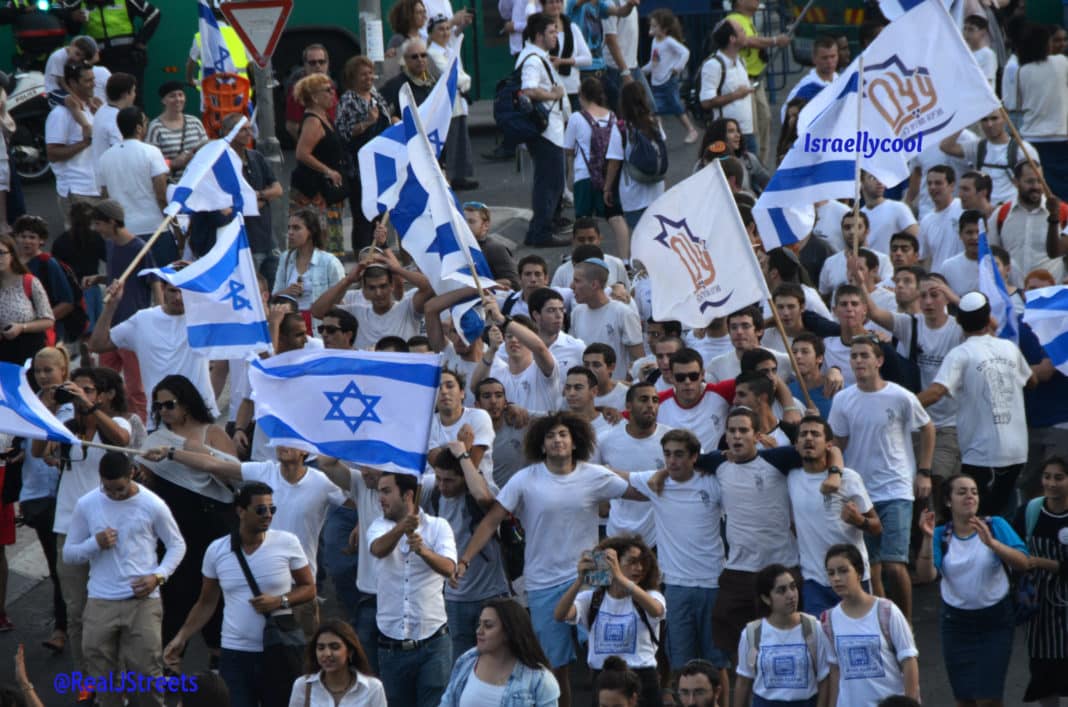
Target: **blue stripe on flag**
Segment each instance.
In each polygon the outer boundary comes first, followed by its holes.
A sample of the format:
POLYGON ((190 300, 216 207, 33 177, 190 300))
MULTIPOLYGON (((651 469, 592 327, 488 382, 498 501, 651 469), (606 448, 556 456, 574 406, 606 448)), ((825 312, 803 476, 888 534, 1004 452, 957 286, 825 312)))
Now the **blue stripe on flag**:
MULTIPOLYGON (((396 205, 391 214, 391 220, 398 234, 402 234, 406 234, 413 223, 425 214, 429 197, 425 189, 420 184, 409 165, 408 170, 408 176, 402 188, 396 205)), ((404 235, 401 239, 403 243, 404 235)))
POLYGON ((32 394, 27 381, 24 369, 16 364, 0 363, 0 390, 3 390, 3 400, 0 400, 0 406, 8 407, 17 415, 46 434, 48 440, 68 443, 72 442, 69 436, 63 436, 55 432, 50 424, 38 416, 22 399, 22 393, 26 391, 32 394), (24 383, 26 388, 20 390, 24 383))
POLYGON ((783 208, 769 208, 768 214, 772 222, 781 245, 787 245, 797 242, 802 239, 795 234, 790 226, 783 208))
POLYGON ((217 323, 189 326, 187 332, 190 347, 194 349, 227 346, 234 346, 251 345, 270 340, 269 331, 265 321, 245 323, 217 323))
POLYGON ((278 418, 270 415, 256 419, 257 426, 271 439, 305 440, 309 446, 329 456, 347 461, 371 465, 393 464, 420 475, 426 467, 426 454, 407 451, 378 440, 342 440, 326 442, 313 442, 308 440, 278 418))
POLYGON ((227 157, 225 149, 219 159, 213 164, 212 171, 220 188, 232 197, 234 204, 234 211, 244 212, 244 202, 239 178, 231 162, 227 157))
MULTIPOLYGON (((248 248, 247 238, 237 238, 234 242, 234 246, 221 256, 217 263, 197 277, 188 281, 178 284, 183 289, 203 293, 213 293, 234 276, 239 266, 240 254, 241 249, 248 248)), ((180 271, 176 275, 180 275, 180 271)))
POLYGON ((386 378, 400 382, 414 384, 434 388, 438 386, 440 372, 439 367, 425 364, 376 361, 353 358, 330 356, 326 356, 293 365, 269 366, 258 360, 252 361, 251 365, 257 367, 266 375, 276 378, 297 378, 303 376, 370 376, 386 378))
POLYGON ((1048 355, 1054 366, 1061 366, 1068 361, 1068 332, 1064 332, 1048 342, 1042 343, 1042 346, 1048 355))
POLYGON ((769 192, 790 191, 824 183, 847 181, 852 182, 855 176, 855 160, 835 160, 813 164, 809 166, 781 169, 775 172, 765 191, 769 192))
POLYGON ((1029 299, 1026 304, 1027 310, 1039 310, 1056 311, 1068 317, 1068 289, 1063 289, 1051 296, 1029 299))

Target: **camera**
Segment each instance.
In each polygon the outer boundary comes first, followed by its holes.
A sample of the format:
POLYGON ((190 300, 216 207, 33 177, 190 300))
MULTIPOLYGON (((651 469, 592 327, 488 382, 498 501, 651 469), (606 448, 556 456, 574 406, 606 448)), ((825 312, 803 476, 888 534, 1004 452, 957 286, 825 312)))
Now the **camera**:
POLYGON ((57 404, 64 404, 72 402, 75 398, 75 395, 68 389, 61 387, 57 387, 52 395, 57 404))

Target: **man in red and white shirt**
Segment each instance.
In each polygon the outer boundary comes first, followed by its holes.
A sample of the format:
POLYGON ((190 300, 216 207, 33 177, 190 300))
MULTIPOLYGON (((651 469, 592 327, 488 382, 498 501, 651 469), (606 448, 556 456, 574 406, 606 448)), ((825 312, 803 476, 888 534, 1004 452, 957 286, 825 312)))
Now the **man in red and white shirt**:
POLYGON ((671 356, 671 371, 674 382, 673 390, 660 392, 660 405, 657 418, 658 422, 669 427, 687 429, 696 435, 704 452, 716 451, 720 439, 725 431, 726 417, 735 395, 735 381, 731 379, 712 384, 706 383, 702 356, 693 349, 683 348, 671 356))

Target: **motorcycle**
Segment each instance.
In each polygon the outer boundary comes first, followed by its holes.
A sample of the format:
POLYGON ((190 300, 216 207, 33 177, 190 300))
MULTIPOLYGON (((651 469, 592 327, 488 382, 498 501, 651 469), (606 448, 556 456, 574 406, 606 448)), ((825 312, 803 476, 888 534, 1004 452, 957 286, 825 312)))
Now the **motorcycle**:
POLYGON ((45 141, 45 124, 50 108, 43 73, 39 71, 17 71, 10 76, 0 72, 0 84, 7 92, 6 108, 9 116, 16 122, 16 131, 9 139, 11 167, 25 181, 39 181, 46 177, 50 170, 45 141))

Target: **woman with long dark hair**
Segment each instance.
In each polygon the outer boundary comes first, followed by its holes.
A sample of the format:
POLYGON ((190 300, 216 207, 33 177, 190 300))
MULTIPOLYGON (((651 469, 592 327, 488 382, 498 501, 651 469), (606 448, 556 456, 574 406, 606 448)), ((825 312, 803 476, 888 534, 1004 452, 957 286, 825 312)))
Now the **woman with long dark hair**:
POLYGON ((959 474, 950 477, 941 486, 943 524, 936 526, 934 511, 924 511, 919 524, 924 536, 917 558, 917 582, 933 581, 941 573, 941 632, 943 656, 953 692, 959 706, 979 704, 991 707, 1001 706, 1015 628, 1014 613, 1007 568, 1025 571, 1031 567, 1024 543, 1006 521, 999 517, 983 518, 978 516, 979 490, 973 477, 959 474))
POLYGON ((456 660, 449 682, 441 701, 441 707, 461 707, 467 704, 513 704, 523 694, 531 701, 521 703, 528 707, 556 707, 560 694, 560 688, 552 672, 550 663, 535 635, 531 621, 525 609, 512 599, 492 599, 486 603, 479 618, 476 647, 469 650, 456 660))
MULTIPOLYGON (((175 636, 199 595, 201 583, 201 567, 205 551, 212 541, 230 532, 236 519, 232 510, 233 490, 210 474, 193 469, 167 457, 156 462, 140 456, 135 459, 149 476, 145 484, 165 501, 173 514, 187 545, 186 555, 161 590, 164 604, 162 631, 165 645, 175 636)), ((201 394, 189 379, 180 375, 169 375, 162 379, 152 392, 151 413, 153 431, 144 442, 144 448, 172 447, 210 454, 237 462, 235 446, 223 429, 215 424, 201 394)), ((220 607, 201 632, 206 644, 216 653, 220 645, 221 611, 220 607)))
POLYGON ((19 260, 15 240, 9 235, 0 235, 0 361, 22 364, 47 345, 47 333, 56 324, 44 285, 27 270, 26 266, 19 260))
POLYGON ((308 642, 305 650, 304 675, 295 680, 289 703, 290 707, 386 707, 387 703, 383 685, 375 676, 357 635, 349 624, 337 619, 329 619, 321 623, 308 642))
POLYGON ((782 564, 773 564, 758 571, 754 582, 758 604, 763 618, 750 623, 740 635, 734 705, 747 705, 751 695, 753 707, 814 707, 825 702, 829 686, 828 645, 817 618, 799 611, 801 593, 793 574, 782 564), (798 646, 804 646, 804 650, 797 650, 798 646))
POLYGON ((640 135, 652 142, 666 159, 666 149, 665 136, 654 114, 645 88, 636 80, 623 86, 620 98, 619 113, 622 123, 619 130, 613 132, 607 152, 608 164, 603 196, 605 205, 611 207, 615 199, 610 185, 619 177, 619 200, 627 225, 633 230, 645 209, 665 191, 664 178, 656 179, 636 174, 626 161, 640 135))
POLYGON ((596 675, 605 667, 605 655, 615 655, 623 659, 626 666, 640 678, 641 707, 661 707, 657 653, 662 633, 661 624, 666 613, 666 599, 657 589, 660 583, 660 573, 656 557, 638 536, 616 536, 603 539, 591 552, 583 553, 578 563, 576 580, 557 603, 554 614, 556 620, 579 625, 589 633, 587 662, 596 675), (582 590, 587 574, 597 569, 593 553, 602 553, 610 571, 611 582, 609 586, 582 590), (635 633, 631 634, 628 627, 633 627, 635 633))
POLYGON ((748 152, 741 130, 737 121, 731 118, 720 118, 710 122, 702 140, 702 150, 699 154, 699 162, 709 146, 720 142, 726 146, 726 155, 737 157, 745 169, 745 175, 740 186, 744 190, 751 191, 755 194, 759 194, 767 184, 770 179, 770 174, 754 153, 748 152))
POLYGON ((288 295, 296 301, 309 333, 313 332, 313 322, 310 310, 317 299, 346 275, 340 259, 325 250, 326 237, 323 222, 318 211, 312 208, 300 208, 291 212, 287 229, 287 249, 276 272, 273 294, 288 295))

